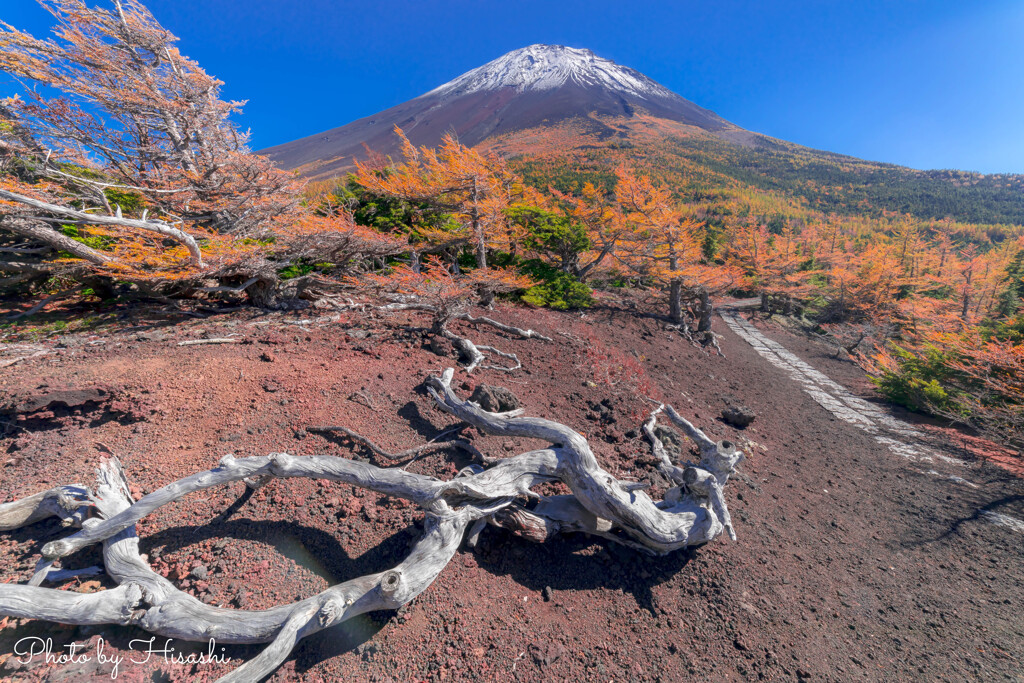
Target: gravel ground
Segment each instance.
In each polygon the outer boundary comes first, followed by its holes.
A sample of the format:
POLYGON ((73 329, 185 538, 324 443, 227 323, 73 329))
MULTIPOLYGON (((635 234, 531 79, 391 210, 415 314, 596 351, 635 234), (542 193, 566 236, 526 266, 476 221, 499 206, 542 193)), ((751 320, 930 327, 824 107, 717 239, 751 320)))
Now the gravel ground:
MULTIPOLYGON (((720 318, 714 321, 725 357, 705 355, 658 321, 614 306, 576 315, 507 306, 492 316, 551 335, 552 343, 507 338, 489 330, 467 331, 477 341, 519 353, 524 371, 456 374, 461 393, 480 383, 507 386, 530 414, 558 420, 587 435, 603 465, 616 476, 663 486, 638 427, 652 405, 641 396, 668 401, 712 436, 744 444, 749 457, 726 491, 739 538, 655 559, 581 536, 537 546, 490 527, 475 551, 463 549, 422 596, 398 612, 367 615, 304 640, 272 680, 707 680, 1024 681, 1024 621, 1021 617, 1024 533, 998 521, 1024 519, 1024 487, 1012 460, 984 441, 875 403, 865 378, 853 364, 831 358, 830 350, 770 323, 750 322, 761 333, 886 415, 913 423, 915 452, 937 454, 964 464, 902 456, 867 431, 831 412, 784 368, 770 362, 720 318), (745 404, 758 414, 752 425, 739 431, 719 419, 726 402, 745 404)), ((390 465, 347 443, 304 431, 309 425, 345 425, 393 451, 420 444, 453 424, 452 418, 436 410, 422 388, 422 379, 454 362, 430 351, 414 317, 371 318, 354 313, 330 320, 245 310, 204 320, 178 319, 140 308, 100 327, 5 349, 5 358, 35 355, 0 370, 0 492, 6 501, 61 483, 91 483, 100 457, 118 455, 138 496, 215 463, 223 454, 330 453, 390 465), (239 344, 178 346, 184 340, 233 336, 239 344)), ((229 512, 242 493, 241 484, 196 495, 164 508, 140 524, 142 547, 156 570, 208 603, 258 609, 309 596, 340 580, 394 566, 417 535, 421 513, 402 502, 325 481, 275 481, 229 512)), ((80 628, 11 619, 0 632, 0 676, 15 680, 110 680, 113 664, 99 659, 123 654, 117 680, 213 680, 238 662, 180 663, 140 652, 142 631, 123 627, 80 628), (86 662, 52 663, 12 655, 19 639, 51 638, 55 654, 71 642, 85 648, 86 662)), ((42 543, 62 531, 52 522, 0 535, 0 581, 27 581, 42 543)), ((456 452, 429 455, 408 466, 412 470, 450 478, 468 462, 456 452)), ((469 433, 477 447, 491 455, 519 453, 535 444, 469 433)), ((258 646, 218 646, 218 655, 252 658, 258 646)), ((73 590, 99 590, 112 586, 103 578, 68 582, 73 590)), ((67 560, 65 567, 97 564, 93 548, 67 560)), ((176 654, 206 652, 206 646, 175 642, 176 654)))

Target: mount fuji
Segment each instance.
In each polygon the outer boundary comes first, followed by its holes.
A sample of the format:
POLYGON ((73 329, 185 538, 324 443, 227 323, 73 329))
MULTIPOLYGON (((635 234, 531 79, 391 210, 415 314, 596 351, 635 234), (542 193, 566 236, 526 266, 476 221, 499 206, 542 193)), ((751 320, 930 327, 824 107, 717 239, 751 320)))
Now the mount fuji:
POLYGON ((506 54, 412 100, 341 127, 260 151, 285 169, 298 169, 303 176, 324 178, 339 174, 353 165, 354 159, 364 157, 366 148, 389 155, 398 149, 393 128, 398 125, 415 145, 435 146, 446 133, 452 133, 465 145, 474 146, 488 139, 522 130, 551 125, 570 119, 630 118, 641 114, 685 124, 735 142, 748 143, 754 135, 684 98, 633 69, 595 55, 592 51, 556 45, 532 45, 506 54))

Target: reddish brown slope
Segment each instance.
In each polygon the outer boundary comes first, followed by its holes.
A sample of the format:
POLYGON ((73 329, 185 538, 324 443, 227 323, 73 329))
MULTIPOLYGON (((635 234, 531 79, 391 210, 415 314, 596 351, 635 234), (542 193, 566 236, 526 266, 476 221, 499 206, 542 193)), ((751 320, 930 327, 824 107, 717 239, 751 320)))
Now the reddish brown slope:
MULTIPOLYGON (((306 641, 276 678, 314 680, 795 680, 1016 680, 1024 660, 1024 635, 1018 603, 1024 578, 1022 535, 979 518, 980 508, 1023 517, 1024 485, 1001 470, 976 463, 963 474, 979 487, 959 487, 909 466, 865 433, 833 417, 716 319, 727 359, 705 356, 654 321, 611 310, 579 316, 508 308, 501 317, 542 330, 566 332, 556 344, 505 340, 483 332, 479 337, 520 353, 527 370, 517 376, 486 372, 468 381, 505 384, 522 398, 528 413, 560 419, 589 435, 602 462, 620 477, 642 477, 651 469, 647 445, 633 434, 648 404, 631 395, 631 384, 586 386, 606 369, 605 357, 622 360, 634 349, 655 392, 715 436, 756 441, 742 478, 727 489, 740 541, 715 543, 690 553, 653 560, 582 538, 536 547, 495 530, 485 531, 480 552, 462 551, 421 599, 401 614, 368 618, 306 641), (758 420, 743 434, 716 421, 725 393, 757 409, 758 420), (575 339, 597 344, 600 353, 586 354, 575 339)), ((0 473, 0 489, 8 499, 60 482, 89 481, 96 459, 108 449, 122 458, 131 479, 145 491, 213 463, 223 454, 350 452, 300 430, 311 423, 346 424, 389 447, 412 446, 449 424, 416 386, 444 363, 408 334, 357 318, 323 326, 287 324, 292 317, 243 315, 114 333, 95 346, 72 336, 54 354, 24 361, 0 375, 0 392, 25 396, 100 383, 120 390, 116 403, 39 414, 0 441, 8 461, 0 473), (252 344, 178 348, 179 339, 235 332, 252 344)), ((209 580, 184 579, 184 585, 206 600, 257 607, 306 596, 339 579, 391 566, 406 550, 413 511, 370 494, 355 498, 349 487, 289 480, 270 484, 225 522, 210 523, 238 497, 238 488, 196 497, 162 512, 139 530, 158 567, 176 576, 201 563, 209 569, 209 580)), ((56 628, 31 622, 0 630, 0 658, 22 637, 51 635, 57 644, 103 639, 124 649, 137 630, 56 628)), ((0 537, 0 579, 26 581, 38 553, 40 527, 0 537)), ((0 672, 17 680, 108 680, 109 670, 80 665, 22 667, 8 657, 0 672)), ((145 680, 159 666, 175 681, 222 674, 229 667, 150 664, 123 664, 119 680, 145 680)), ((856 378, 852 367, 829 360, 823 350, 780 332, 769 333, 840 382, 856 378)), ((432 455, 411 468, 451 476, 464 462, 432 455)), ((478 438, 489 454, 515 451, 529 444, 478 438)), ((258 649, 234 647, 231 656, 251 657, 258 649)), ((76 557, 76 567, 96 560, 76 557)))

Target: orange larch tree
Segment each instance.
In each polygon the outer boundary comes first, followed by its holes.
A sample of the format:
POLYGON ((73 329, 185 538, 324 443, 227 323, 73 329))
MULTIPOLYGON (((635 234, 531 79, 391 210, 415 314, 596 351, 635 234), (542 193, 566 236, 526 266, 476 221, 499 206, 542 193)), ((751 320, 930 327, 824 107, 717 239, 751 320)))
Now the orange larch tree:
POLYGON ((699 332, 710 331, 712 309, 711 296, 725 290, 738 280, 739 271, 731 265, 707 263, 703 253, 703 224, 687 217, 666 188, 655 185, 648 176, 635 174, 621 166, 617 171, 616 197, 629 229, 621 236, 622 246, 618 254, 619 260, 635 272, 651 279, 668 290, 669 316, 674 322, 683 323, 684 299, 696 302, 699 332))
POLYGON ((832 234, 823 235, 816 224, 805 224, 798 231, 788 222, 777 234, 773 234, 764 222, 751 217, 737 224, 731 235, 727 250, 728 260, 744 273, 747 286, 761 296, 761 311, 767 313, 775 309, 774 302, 781 302, 781 313, 791 315, 797 303, 811 295, 816 290, 811 278, 821 272, 821 266, 816 262, 821 246, 822 239, 832 239, 832 234))
POLYGON ((472 244, 479 269, 488 267, 488 252, 493 246, 509 239, 506 211, 514 195, 521 190, 521 182, 499 158, 486 156, 462 145, 450 135, 446 135, 438 148, 416 148, 397 126, 394 132, 401 138, 404 163, 392 163, 382 168, 377 164, 357 163, 356 181, 372 193, 430 205, 437 210, 451 214, 459 223, 458 230, 430 236, 426 240, 446 248, 460 244, 472 244))
POLYGON ((559 192, 553 188, 548 189, 569 220, 579 223, 583 228, 588 238, 589 248, 577 258, 570 272, 583 282, 588 279, 619 250, 623 248, 624 242, 628 237, 631 227, 625 220, 621 208, 614 202, 610 201, 605 192, 588 181, 582 187, 579 195, 570 195, 559 192))

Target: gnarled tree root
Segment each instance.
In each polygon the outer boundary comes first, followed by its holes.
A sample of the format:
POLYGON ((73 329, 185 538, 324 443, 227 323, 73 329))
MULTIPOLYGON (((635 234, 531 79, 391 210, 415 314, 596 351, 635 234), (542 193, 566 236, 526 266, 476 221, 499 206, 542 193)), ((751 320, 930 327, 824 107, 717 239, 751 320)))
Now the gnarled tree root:
MULTIPOLYGON (((656 555, 711 541, 724 531, 734 536, 721 490, 742 455, 726 442, 715 443, 667 405, 655 411, 645 426, 661 469, 674 484, 661 501, 652 501, 639 484, 619 481, 599 465, 585 438, 567 426, 544 419, 486 412, 474 403, 458 398, 452 388, 453 369, 427 380, 428 390, 440 408, 488 434, 538 438, 552 446, 495 461, 491 467, 469 466, 449 481, 392 468, 383 468, 335 456, 295 457, 281 453, 245 458, 224 457, 215 468, 180 479, 133 502, 120 462, 112 458, 101 463, 94 493, 80 486, 59 487, 0 507, 0 529, 12 529, 55 515, 81 531, 45 545, 39 569, 30 584, 0 584, 0 615, 39 619, 69 624, 132 624, 159 636, 204 642, 270 644, 263 652, 220 680, 253 681, 270 674, 285 660, 299 639, 365 612, 399 608, 427 588, 456 553, 468 527, 471 546, 486 523, 505 528, 532 540, 544 541, 564 532, 585 532, 656 555), (333 480, 413 501, 425 511, 424 533, 406 560, 391 570, 346 581, 302 601, 266 610, 239 610, 210 606, 183 592, 151 569, 140 553, 135 524, 155 510, 190 493, 238 481, 276 478, 304 477, 333 480), (89 595, 35 586, 54 574, 52 563, 84 547, 102 542, 105 571, 119 586, 89 595), (672 463, 652 429, 662 411, 699 446, 701 462, 682 468, 672 463), (568 485, 572 495, 542 496, 531 490, 536 484, 558 480, 568 485)), ((382 450, 349 430, 341 430, 375 451, 382 450)))
POLYGON ((505 372, 512 372, 523 367, 516 353, 506 352, 487 345, 478 345, 468 338, 457 334, 449 329, 448 325, 455 320, 461 320, 473 325, 485 325, 493 327, 509 335, 525 339, 536 339, 549 342, 554 340, 531 329, 524 329, 502 323, 485 316, 475 317, 466 312, 444 314, 437 306, 417 301, 400 301, 372 307, 376 310, 392 312, 409 310, 428 312, 435 316, 432 333, 451 342, 465 360, 465 372, 471 373, 478 368, 495 370, 505 372), (487 357, 485 351, 508 361, 508 365, 483 364, 487 357))

